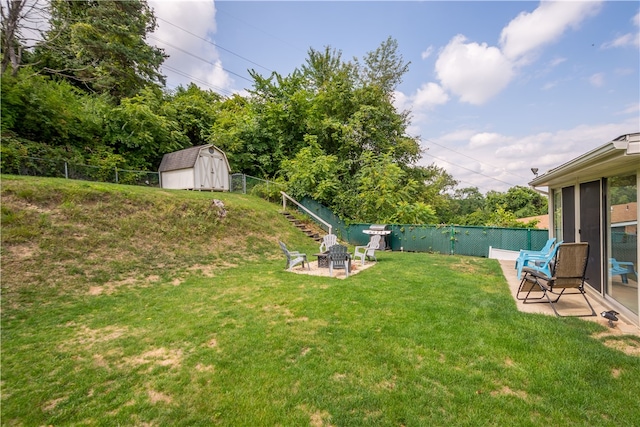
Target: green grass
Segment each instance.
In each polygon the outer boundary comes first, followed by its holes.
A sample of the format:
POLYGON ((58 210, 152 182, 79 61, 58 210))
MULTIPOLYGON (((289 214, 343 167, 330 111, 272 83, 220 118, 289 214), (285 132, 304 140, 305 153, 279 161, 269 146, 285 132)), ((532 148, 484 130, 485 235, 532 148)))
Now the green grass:
MULTIPOLYGON (((311 426, 522 425, 635 425, 640 417, 640 359, 608 347, 595 334, 605 329, 595 323, 518 312, 498 264, 494 260, 429 254, 381 252, 377 265, 345 280, 286 273, 277 240, 312 254, 318 247, 278 214, 278 207, 253 197, 233 194, 176 192, 102 184, 2 176, 2 425, 138 425, 311 426), (222 199, 230 211, 223 220, 208 209, 212 198, 222 199)), ((640 343, 629 336, 625 342, 640 343)))

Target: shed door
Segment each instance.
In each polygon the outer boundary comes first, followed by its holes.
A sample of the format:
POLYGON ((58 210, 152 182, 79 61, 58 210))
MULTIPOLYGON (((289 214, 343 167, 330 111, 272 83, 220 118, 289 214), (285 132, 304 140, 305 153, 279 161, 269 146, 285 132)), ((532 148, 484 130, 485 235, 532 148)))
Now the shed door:
POLYGON ((215 189, 220 187, 216 187, 216 168, 215 166, 216 162, 215 155, 210 151, 200 151, 200 157, 198 161, 199 166, 200 184, 200 189, 205 190, 210 190, 215 189))
POLYGON ((601 293, 602 286, 601 271, 602 260, 601 219, 601 202, 600 181, 592 181, 580 185, 580 242, 589 242, 589 256, 586 275, 589 285, 601 293))
POLYGON ((211 159, 212 163, 212 170, 213 188, 220 189, 226 189, 225 186, 224 178, 227 171, 226 168, 226 164, 222 156, 218 155, 214 155, 211 159))
POLYGON ((227 190, 226 185, 225 178, 228 173, 224 159, 219 153, 214 151, 215 152, 201 152, 199 162, 200 188, 207 190, 227 190))

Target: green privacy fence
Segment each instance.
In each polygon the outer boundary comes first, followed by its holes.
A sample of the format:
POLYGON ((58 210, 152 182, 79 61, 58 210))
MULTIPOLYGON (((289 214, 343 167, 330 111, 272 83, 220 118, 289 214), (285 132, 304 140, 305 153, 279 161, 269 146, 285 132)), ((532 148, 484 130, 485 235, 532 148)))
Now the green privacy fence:
MULTIPOLYGON (((432 252, 487 257, 489 252, 489 247, 517 251, 521 249, 538 250, 542 248, 548 239, 548 231, 536 229, 506 228, 471 226, 443 225, 428 225, 392 224, 387 227, 391 232, 387 239, 388 246, 395 251, 432 252)), ((370 228, 370 224, 346 224, 327 208, 309 198, 304 198, 301 204, 328 222, 332 224, 334 232, 340 239, 354 245, 365 245, 370 237, 362 232, 370 228)))

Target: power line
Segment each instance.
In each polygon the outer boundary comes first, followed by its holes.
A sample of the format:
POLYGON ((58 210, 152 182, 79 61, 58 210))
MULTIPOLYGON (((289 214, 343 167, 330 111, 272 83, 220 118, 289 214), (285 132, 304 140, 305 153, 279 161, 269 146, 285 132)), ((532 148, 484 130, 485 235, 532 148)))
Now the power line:
POLYGON ((299 51, 306 50, 298 46, 294 45, 290 43, 286 40, 280 38, 268 32, 237 17, 231 14, 222 8, 220 6, 222 2, 216 4, 216 11, 225 14, 230 17, 249 27, 251 27, 277 40, 282 43, 287 45, 299 51))
POLYGON ((229 53, 239 58, 248 62, 264 69, 270 72, 274 71, 270 69, 253 61, 238 54, 215 43, 192 32, 169 21, 159 17, 155 18, 181 30, 201 40, 214 46, 219 49, 229 53))
POLYGON ((445 162, 457 167, 467 170, 471 172, 491 179, 502 183, 510 186, 511 187, 515 186, 515 185, 491 176, 473 170, 463 166, 459 165, 447 160, 438 157, 430 154, 424 153, 427 155, 434 158, 445 162))
POLYGON ((481 164, 495 168, 503 171, 516 177, 527 180, 526 179, 528 178, 523 177, 499 167, 490 164, 485 162, 483 162, 475 158, 460 152, 452 149, 436 142, 430 139, 425 139, 423 140, 433 144, 445 149, 449 150, 457 154, 470 159, 481 164))
POLYGON ((225 92, 228 96, 233 94, 233 92, 228 90, 211 84, 205 81, 190 75, 182 71, 167 65, 163 65, 162 68, 174 72, 174 73, 188 78, 201 84, 217 90, 221 92, 225 92))
POLYGON ((253 84, 253 80, 252 80, 234 72, 226 69, 220 65, 216 63, 210 61, 204 58, 187 51, 179 47, 169 43, 154 36, 149 36, 149 38, 173 48, 202 61, 211 65, 219 68, 231 74, 247 81, 253 84))

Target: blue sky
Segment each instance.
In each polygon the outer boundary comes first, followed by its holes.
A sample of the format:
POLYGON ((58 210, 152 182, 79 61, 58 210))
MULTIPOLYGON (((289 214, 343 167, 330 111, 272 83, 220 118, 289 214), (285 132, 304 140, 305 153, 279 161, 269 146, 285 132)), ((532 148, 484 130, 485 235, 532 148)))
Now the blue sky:
POLYGON ((320 50, 328 46, 342 52, 342 59, 362 58, 389 37, 396 39, 403 59, 411 64, 395 95, 396 108, 413 112, 408 134, 420 137, 424 153, 420 165, 436 164, 448 171, 462 187, 477 186, 483 193, 490 190, 505 191, 511 186, 529 184, 533 166, 543 173, 628 132, 640 132, 640 4, 636 1, 565 1, 553 2, 493 1, 317 2, 295 1, 192 1, 162 0, 149 2, 155 10, 160 28, 148 39, 170 55, 163 68, 170 88, 192 82, 225 95, 244 92, 252 86, 247 69, 254 69, 267 77, 273 70, 285 76, 304 65, 309 47, 320 50))

